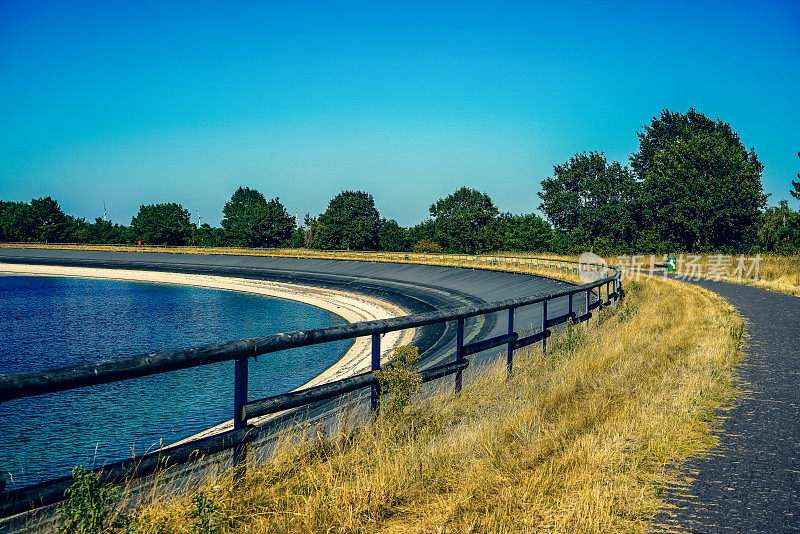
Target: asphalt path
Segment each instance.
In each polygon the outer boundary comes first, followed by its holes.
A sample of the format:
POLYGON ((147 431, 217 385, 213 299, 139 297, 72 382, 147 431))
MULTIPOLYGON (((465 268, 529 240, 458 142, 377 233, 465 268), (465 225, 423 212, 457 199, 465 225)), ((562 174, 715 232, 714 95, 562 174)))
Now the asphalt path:
POLYGON ((706 533, 781 532, 800 532, 800 387, 800 298, 753 287, 723 282, 702 280, 696 284, 718 294, 730 302, 746 320, 745 361, 738 368, 742 392, 732 408, 723 412, 716 432, 720 445, 703 457, 691 459, 683 468, 688 483, 667 487, 666 500, 672 507, 655 517, 654 530, 706 533))

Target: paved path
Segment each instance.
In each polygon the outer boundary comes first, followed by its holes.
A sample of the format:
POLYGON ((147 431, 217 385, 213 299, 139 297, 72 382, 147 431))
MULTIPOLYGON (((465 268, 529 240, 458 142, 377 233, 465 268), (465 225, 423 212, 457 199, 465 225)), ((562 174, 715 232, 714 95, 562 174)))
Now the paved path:
POLYGON ((654 531, 713 532, 800 532, 800 298, 771 292, 752 287, 713 281, 702 281, 697 284, 718 293, 736 307, 747 322, 746 362, 739 368, 743 392, 731 410, 724 412, 719 431, 720 446, 705 457, 691 460, 684 468, 692 483, 667 489, 667 501, 679 507, 657 515, 654 531))

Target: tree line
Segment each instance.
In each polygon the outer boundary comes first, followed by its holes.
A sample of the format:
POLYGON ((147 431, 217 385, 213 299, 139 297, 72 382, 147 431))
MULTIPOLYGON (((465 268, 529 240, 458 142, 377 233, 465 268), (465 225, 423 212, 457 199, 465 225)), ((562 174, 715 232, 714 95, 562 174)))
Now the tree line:
MULTIPOLYGON (((601 151, 580 152, 553 168, 553 175, 542 180, 538 208, 545 215, 501 213, 488 194, 465 186, 429 205, 429 218, 408 229, 381 215, 371 194, 363 191, 343 191, 329 201, 326 211, 316 216, 307 215, 298 226, 277 197, 270 199, 255 188, 239 187, 224 206, 221 227, 191 223, 190 212, 178 203, 142 205, 127 227, 98 218, 93 223, 65 214, 52 197, 33 199, 30 203, 0 201, 0 240, 8 242, 62 242, 255 247, 271 247, 471 253, 495 250, 574 253, 590 249, 600 254, 687 252, 800 252, 800 213, 791 209, 786 201, 769 207, 761 183, 763 167, 752 147, 748 151, 730 125, 690 109, 686 114, 665 110, 638 133, 639 149, 629 159, 630 166, 608 160, 601 151)), ((791 195, 800 200, 800 181, 792 181, 791 195)))

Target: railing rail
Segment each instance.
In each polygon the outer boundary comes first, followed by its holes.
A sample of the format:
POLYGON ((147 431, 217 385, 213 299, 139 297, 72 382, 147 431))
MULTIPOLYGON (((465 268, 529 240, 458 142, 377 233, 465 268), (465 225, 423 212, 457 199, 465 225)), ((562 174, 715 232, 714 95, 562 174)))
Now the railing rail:
MULTIPOLYGON (((452 321, 457 321, 455 361, 420 372, 422 380, 427 381, 455 374, 455 390, 460 391, 463 371, 469 364, 466 356, 503 345, 507 346, 507 367, 509 375, 513 372, 513 354, 516 349, 541 341, 543 350, 553 327, 571 320, 588 321, 596 308, 615 304, 621 294, 620 275, 618 269, 599 264, 582 264, 573 261, 523 257, 491 256, 494 261, 510 264, 516 260, 537 260, 545 269, 593 270, 602 279, 557 291, 473 306, 466 306, 426 313, 232 341, 88 364, 21 373, 0 375, 0 402, 71 389, 131 379, 230 360, 235 362, 233 402, 234 430, 214 437, 170 447, 138 457, 135 469, 130 460, 110 464, 97 470, 103 481, 115 483, 127 477, 146 475, 161 467, 166 467, 197 458, 198 454, 209 454, 233 448, 234 463, 241 463, 244 457, 244 445, 253 441, 260 429, 248 423, 253 418, 334 398, 359 389, 371 387, 371 409, 377 409, 378 381, 373 371, 380 370, 380 334, 452 321), (250 400, 247 396, 247 364, 249 358, 282 350, 358 337, 372 336, 372 360, 371 371, 325 384, 263 399, 250 400), (503 311, 508 311, 508 334, 464 344, 464 321, 468 318, 503 311), (542 305, 541 330, 521 339, 514 329, 515 309, 536 304, 542 305), (556 317, 547 317, 548 301, 565 297, 569 300, 569 312, 556 317), (577 317, 572 303, 576 294, 584 299, 585 313, 577 317), (592 301, 591 296, 596 290, 596 299, 592 301)), ((61 499, 69 481, 67 477, 0 494, 0 518, 35 507, 54 503, 61 499)), ((371 259, 373 254, 391 254, 345 251, 313 251, 340 253, 338 259, 371 259)), ((480 256, 446 255, 473 260, 480 256)))

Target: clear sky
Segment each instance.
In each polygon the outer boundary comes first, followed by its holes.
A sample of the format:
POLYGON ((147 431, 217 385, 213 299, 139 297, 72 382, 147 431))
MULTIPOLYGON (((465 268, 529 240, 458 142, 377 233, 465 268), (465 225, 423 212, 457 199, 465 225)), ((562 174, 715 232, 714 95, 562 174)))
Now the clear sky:
POLYGON ((115 221, 128 224, 140 204, 176 201, 218 225, 224 203, 240 184, 280 198, 290 212, 319 214, 340 189, 362 189, 372 193, 381 214, 409 226, 426 218, 430 204, 464 184, 487 192, 502 211, 525 213, 537 210, 540 181, 577 151, 603 150, 610 159, 625 161, 637 147, 636 132, 664 108, 684 112, 690 107, 731 124, 748 148, 754 146, 765 167, 763 184, 772 204, 789 197, 786 190, 800 168, 800 2, 508 2, 162 2, 0 1, 0 198, 9 201, 51 195, 71 214, 91 220, 102 215, 105 200, 115 221))

